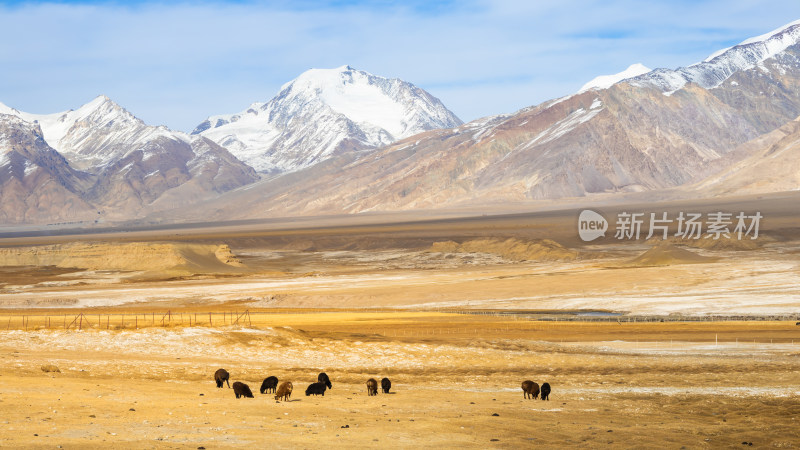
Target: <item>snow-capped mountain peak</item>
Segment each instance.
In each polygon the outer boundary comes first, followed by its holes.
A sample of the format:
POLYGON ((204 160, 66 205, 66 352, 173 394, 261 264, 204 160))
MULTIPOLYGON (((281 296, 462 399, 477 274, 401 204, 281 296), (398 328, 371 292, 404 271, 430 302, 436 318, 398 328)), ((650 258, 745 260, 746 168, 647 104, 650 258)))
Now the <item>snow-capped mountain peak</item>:
POLYGON ((332 83, 335 84, 339 76, 348 72, 356 71, 350 65, 344 65, 339 67, 331 69, 320 69, 312 68, 302 73, 295 79, 283 84, 280 89, 280 92, 293 85, 300 87, 313 87, 324 88, 332 83))
POLYGON ((716 88, 735 73, 752 68, 777 55, 784 51, 789 47, 800 43, 800 19, 777 29, 769 33, 748 39, 738 45, 718 51, 714 53, 701 62, 674 70, 664 69, 657 69, 629 80, 632 84, 638 86, 649 86, 658 88, 668 95, 683 87, 688 82, 694 83, 706 89, 716 88))
POLYGON ((328 158, 338 152, 378 147, 427 130, 457 126, 462 122, 437 99, 418 87, 398 79, 390 79, 374 75, 346 65, 332 69, 310 69, 282 87, 278 94, 267 103, 254 103, 246 110, 238 114, 211 116, 194 130, 191 134, 201 134, 226 148, 239 158, 262 172, 287 172, 304 168, 328 158))
MULTIPOLYGON (((703 62, 708 62, 721 55, 734 47, 758 43, 763 43, 770 40, 774 36, 782 33, 788 29, 797 25, 800 25, 800 20, 797 20, 788 24, 778 28, 770 32, 754 37, 748 38, 735 46, 722 49, 715 52, 705 59, 703 62)), ((772 56, 778 52, 786 48, 778 43, 782 41, 780 39, 774 42, 773 53, 769 56, 772 56)))
MULTIPOLYGON (((407 125, 405 119, 404 105, 391 97, 391 88, 387 89, 381 84, 384 80, 366 72, 356 70, 348 65, 333 69, 312 69, 305 72, 289 85, 290 95, 316 95, 331 109, 357 123, 366 123, 375 125, 387 131, 395 138, 405 137, 407 125)), ((400 80, 387 80, 392 83, 400 80)))
POLYGON ((615 74, 598 76, 582 86, 578 92, 583 92, 592 89, 606 89, 619 82, 634 77, 650 72, 651 69, 639 63, 636 63, 631 65, 623 71, 615 74))
POLYGON ((136 127, 145 126, 142 121, 104 95, 100 95, 76 110, 42 116, 38 118, 46 139, 50 145, 60 151, 69 151, 67 143, 62 142, 71 129, 76 126, 89 128, 94 127, 100 127, 108 129, 113 128, 120 130, 136 127))
POLYGON ((96 127, 105 128, 129 129, 131 127, 145 126, 142 121, 104 95, 100 95, 91 101, 74 110, 50 114, 35 114, 23 112, 0 104, 0 112, 17 116, 25 121, 38 123, 48 144, 60 152, 70 152, 69 142, 62 142, 71 130, 77 125, 88 130, 96 127))
POLYGON ((19 111, 0 102, 0 114, 4 114, 11 115, 19 117, 20 112, 19 111))

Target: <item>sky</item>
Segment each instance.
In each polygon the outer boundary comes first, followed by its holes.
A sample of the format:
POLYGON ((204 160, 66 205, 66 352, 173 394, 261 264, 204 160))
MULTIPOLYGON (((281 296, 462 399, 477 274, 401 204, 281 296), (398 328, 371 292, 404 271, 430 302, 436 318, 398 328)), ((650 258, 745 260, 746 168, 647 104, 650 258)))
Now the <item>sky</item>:
POLYGON ((515 110, 573 93, 593 77, 620 72, 633 63, 672 69, 701 61, 713 52, 800 19, 800 0, 652 0, 574 0, 432 1, 303 0, 292 2, 246 1, 66 1, 50 2, 0 1, 0 102, 23 111, 42 114, 74 109, 104 94, 149 124, 189 132, 208 116, 244 111, 250 103, 269 101, 282 85, 309 68, 331 68, 346 65, 378 75, 406 80, 432 93, 464 121, 515 110))

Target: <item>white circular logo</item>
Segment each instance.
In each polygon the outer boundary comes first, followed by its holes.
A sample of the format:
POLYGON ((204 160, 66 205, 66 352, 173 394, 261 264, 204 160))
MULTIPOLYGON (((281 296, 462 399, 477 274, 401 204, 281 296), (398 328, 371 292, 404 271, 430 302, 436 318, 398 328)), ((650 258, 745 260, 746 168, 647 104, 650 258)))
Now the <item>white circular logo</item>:
POLYGON ((586 242, 592 241, 600 237, 604 237, 609 224, 604 217, 595 211, 589 210, 583 210, 580 214, 578 220, 578 229, 580 238, 586 242))

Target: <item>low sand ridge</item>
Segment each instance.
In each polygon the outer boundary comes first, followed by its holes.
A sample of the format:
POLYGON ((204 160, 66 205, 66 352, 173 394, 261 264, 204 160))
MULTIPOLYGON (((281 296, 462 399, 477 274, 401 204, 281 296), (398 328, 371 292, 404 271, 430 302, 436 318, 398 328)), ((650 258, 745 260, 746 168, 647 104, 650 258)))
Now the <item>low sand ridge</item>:
POLYGON ((223 273, 232 272, 243 266, 227 245, 221 244, 171 243, 138 242, 132 243, 97 242, 75 242, 77 243, 21 247, 0 248, 0 266, 52 266, 60 268, 75 268, 96 271, 142 271, 173 275, 183 273, 223 273))

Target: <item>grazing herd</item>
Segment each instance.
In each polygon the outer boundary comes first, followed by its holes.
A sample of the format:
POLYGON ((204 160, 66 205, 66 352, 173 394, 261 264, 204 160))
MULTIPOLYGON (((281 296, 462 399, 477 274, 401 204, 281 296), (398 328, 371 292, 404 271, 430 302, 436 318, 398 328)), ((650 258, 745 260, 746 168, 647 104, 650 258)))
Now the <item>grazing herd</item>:
MULTIPOLYGON (((269 376, 263 380, 260 389, 260 394, 275 393, 275 400, 289 401, 293 389, 292 382, 286 381, 280 384, 278 378, 274 376, 269 376)), ((327 389, 332 389, 332 383, 326 373, 322 372, 317 376, 317 382, 310 384, 306 390, 306 396, 315 395, 319 395, 324 396, 327 389)), ((247 384, 237 381, 232 385, 236 398, 255 398, 247 384)), ((226 382, 229 388, 231 387, 229 382, 230 374, 224 369, 219 369, 214 373, 214 378, 217 388, 222 388, 226 382)), ((367 382, 368 395, 377 395, 377 382, 374 378, 370 378, 367 382)), ((382 378, 381 383, 383 392, 388 394, 391 387, 391 381, 387 378, 382 378)))
POLYGON ((534 399, 538 398, 541 393, 541 400, 545 400, 549 401, 549 395, 551 391, 551 387, 547 382, 541 385, 541 389, 537 383, 530 380, 526 380, 521 385, 523 393, 525 399, 534 399))
MULTIPOLYGON (((292 382, 285 381, 278 386, 279 380, 274 376, 269 376, 263 380, 260 390, 260 394, 275 393, 275 400, 288 401, 293 390, 292 382)), ((538 399, 541 395, 541 400, 549 400, 551 389, 550 384, 546 382, 541 385, 530 380, 525 380, 521 385, 525 399, 538 399)), ((316 395, 324 396, 327 389, 332 389, 332 384, 327 374, 323 372, 318 375, 317 382, 311 383, 305 391, 305 396, 316 395)), ((248 385, 237 381, 232 386, 236 398, 255 398, 248 385)), ((224 369, 218 369, 214 375, 217 388, 222 388, 225 383, 230 387, 229 379, 231 375, 224 369)), ((370 378, 366 383, 368 396, 376 396, 378 392, 378 381, 374 378, 370 378)), ((391 381, 384 377, 380 383, 383 394, 390 394, 391 381)))

